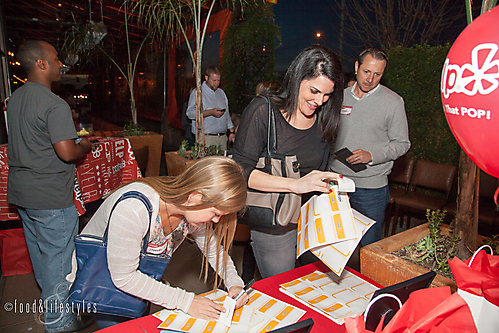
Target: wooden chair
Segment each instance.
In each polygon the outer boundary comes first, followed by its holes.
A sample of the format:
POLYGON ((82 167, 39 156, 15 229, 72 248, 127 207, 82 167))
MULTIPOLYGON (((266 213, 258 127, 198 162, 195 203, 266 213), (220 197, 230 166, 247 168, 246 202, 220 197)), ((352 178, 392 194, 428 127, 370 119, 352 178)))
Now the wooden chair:
MULTIPOLYGON (((385 215, 384 229, 384 233, 385 237, 387 236, 391 220, 392 212, 395 201, 395 199, 400 197, 406 195, 408 190, 415 163, 414 159, 406 156, 402 156, 395 160, 393 166, 392 170, 388 177, 389 182, 390 200, 385 215)), ((392 227, 390 235, 392 235, 395 233, 396 225, 397 221, 394 221, 392 227)))
POLYGON ((403 222, 404 215, 408 216, 407 227, 410 228, 411 213, 421 213, 425 214, 427 209, 434 210, 442 210, 449 200, 449 196, 452 189, 457 170, 456 166, 445 164, 432 162, 425 160, 419 160, 416 165, 411 181, 410 191, 406 194, 394 199, 395 209, 395 219, 394 223, 397 223, 400 214, 403 222))

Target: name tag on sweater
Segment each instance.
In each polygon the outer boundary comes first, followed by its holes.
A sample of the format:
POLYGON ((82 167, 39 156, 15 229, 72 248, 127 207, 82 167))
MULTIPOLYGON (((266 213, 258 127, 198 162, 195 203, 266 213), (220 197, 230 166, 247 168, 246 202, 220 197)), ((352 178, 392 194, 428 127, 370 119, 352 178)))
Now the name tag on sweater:
POLYGON ((349 106, 342 106, 341 113, 341 115, 350 115, 352 111, 353 107, 349 106))

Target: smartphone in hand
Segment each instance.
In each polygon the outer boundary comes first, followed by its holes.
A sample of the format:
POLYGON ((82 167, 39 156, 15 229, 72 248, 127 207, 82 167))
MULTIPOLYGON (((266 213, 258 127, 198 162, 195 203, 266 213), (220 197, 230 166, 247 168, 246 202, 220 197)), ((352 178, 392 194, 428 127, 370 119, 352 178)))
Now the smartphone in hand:
POLYGON ((358 172, 366 169, 367 168, 365 164, 361 163, 357 164, 353 164, 349 163, 346 159, 353 154, 348 148, 345 147, 334 153, 334 157, 344 164, 348 167, 355 172, 358 172))

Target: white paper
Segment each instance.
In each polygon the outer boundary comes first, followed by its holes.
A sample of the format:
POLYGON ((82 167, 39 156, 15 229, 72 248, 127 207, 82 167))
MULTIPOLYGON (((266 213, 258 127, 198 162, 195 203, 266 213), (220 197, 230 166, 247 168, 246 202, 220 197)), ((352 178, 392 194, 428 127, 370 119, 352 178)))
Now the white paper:
POLYGON ((280 290, 286 294, 324 315, 341 325, 346 317, 358 316, 364 312, 373 294, 378 288, 358 276, 345 270, 340 277, 330 272, 326 273, 316 271, 312 273, 280 285, 280 290))
POLYGON ((338 184, 338 190, 341 192, 354 192, 355 190, 355 183, 352 179, 345 177, 344 177, 337 180, 338 184))
MULTIPOLYGON (((210 321, 194 318, 183 312, 178 310, 163 310, 154 314, 154 316, 162 321, 158 328, 162 330, 188 332, 207 332, 214 333, 223 332, 240 333, 238 332, 251 333, 266 332, 271 330, 280 328, 296 322, 307 312, 256 290, 251 290, 250 298, 247 304, 239 309, 235 309, 231 318, 231 324, 229 328, 219 320, 217 321, 210 321)), ((219 304, 224 304, 229 297, 226 292, 219 290, 215 290, 201 295, 210 299, 219 304)))
POLYGON ((234 313, 234 310, 236 305, 236 301, 230 297, 226 297, 224 301, 223 306, 226 310, 225 314, 224 312, 221 313, 218 321, 228 327, 230 327, 232 322, 232 318, 234 313))
POLYGON ((309 249, 336 274, 340 275, 361 239, 362 237, 375 222, 354 210, 350 206, 348 197, 346 193, 339 191, 338 185, 333 185, 331 193, 314 196, 302 206, 298 225, 297 248, 297 258, 309 249))

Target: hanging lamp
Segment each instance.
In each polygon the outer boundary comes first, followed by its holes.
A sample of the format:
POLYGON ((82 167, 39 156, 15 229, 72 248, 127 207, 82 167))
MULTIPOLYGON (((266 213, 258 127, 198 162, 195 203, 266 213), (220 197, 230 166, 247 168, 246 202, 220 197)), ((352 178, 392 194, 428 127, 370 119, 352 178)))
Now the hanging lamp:
POLYGON ((107 34, 107 28, 103 22, 103 13, 102 0, 100 0, 101 14, 101 22, 93 22, 92 19, 91 0, 89 0, 89 6, 90 18, 86 28, 87 34, 83 42, 80 46, 82 50, 90 50, 100 43, 107 34))

